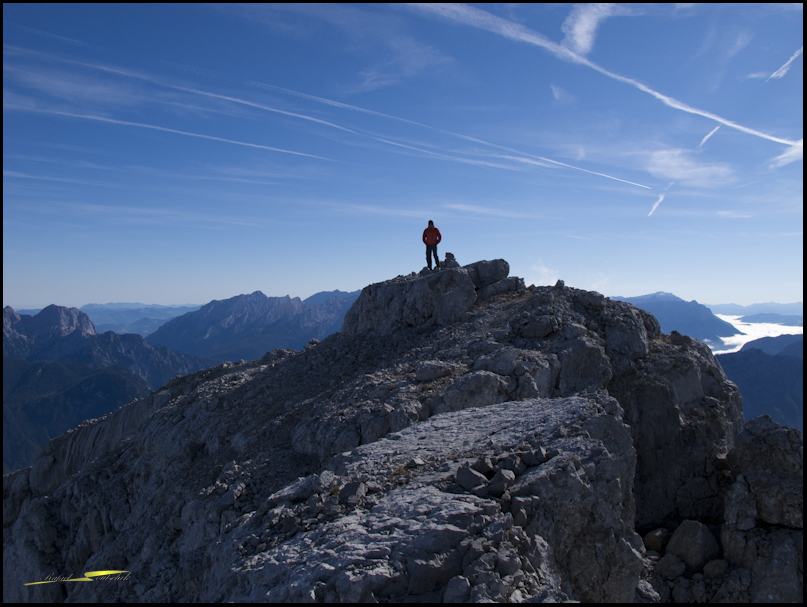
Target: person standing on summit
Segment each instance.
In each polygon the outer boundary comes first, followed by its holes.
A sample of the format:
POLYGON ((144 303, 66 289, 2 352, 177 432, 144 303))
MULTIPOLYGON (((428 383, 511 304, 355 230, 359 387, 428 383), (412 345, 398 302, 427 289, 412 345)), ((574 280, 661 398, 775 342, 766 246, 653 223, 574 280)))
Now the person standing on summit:
POLYGON ((440 266, 437 251, 437 245, 441 240, 441 235, 439 230, 434 225, 433 221, 429 219, 428 226, 424 231, 422 239, 424 244, 426 244, 426 256, 428 268, 432 269, 431 256, 433 253, 435 264, 438 269, 440 266))

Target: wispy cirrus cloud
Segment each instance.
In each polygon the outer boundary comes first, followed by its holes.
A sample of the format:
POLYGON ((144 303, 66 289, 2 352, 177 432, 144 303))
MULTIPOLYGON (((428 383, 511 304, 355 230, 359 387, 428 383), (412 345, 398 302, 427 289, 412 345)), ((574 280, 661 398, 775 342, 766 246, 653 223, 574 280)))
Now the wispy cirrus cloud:
POLYGON ((747 46, 751 41, 753 37, 749 32, 740 32, 726 50, 725 60, 729 60, 733 58, 747 46))
POLYGON ((388 86, 392 86, 400 84, 404 81, 431 70, 440 70, 454 64, 453 60, 447 57, 432 47, 419 42, 408 36, 399 35, 392 38, 387 44, 392 53, 391 57, 361 71, 359 75, 362 81, 355 87, 355 92, 365 92, 388 86))
POLYGON ((589 4, 577 4, 561 26, 565 36, 561 43, 564 46, 581 55, 587 55, 593 47, 598 27, 602 21, 609 17, 617 15, 626 15, 630 14, 629 10, 612 3, 591 3, 589 4))
POLYGON ((109 223, 126 224, 136 223, 141 224, 151 224, 177 226, 185 226, 193 223, 217 227, 223 224, 245 227, 262 227, 262 222, 256 221, 254 217, 242 218, 234 216, 230 213, 224 216, 174 210, 143 207, 119 206, 84 203, 63 203, 64 207, 70 210, 71 217, 76 214, 89 215, 100 218, 109 223))
POLYGON ((741 125, 710 112, 693 107, 683 102, 663 94, 636 80, 610 71, 567 48, 530 29, 472 6, 457 4, 433 4, 429 5, 412 5, 424 14, 435 15, 457 22, 489 31, 513 40, 530 44, 542 48, 561 60, 586 66, 608 77, 631 86, 654 97, 669 107, 692 114, 704 117, 729 127, 754 136, 791 146, 797 142, 775 136, 741 125))
POLYGON ((87 48, 92 48, 92 46, 82 41, 54 34, 41 30, 16 23, 3 18, 3 24, 8 24, 25 31, 41 36, 69 44, 75 46, 87 48))
POLYGON ((688 186, 709 188, 725 185, 735 181, 735 175, 730 166, 724 163, 710 163, 698 162, 687 150, 679 149, 668 149, 652 152, 647 161, 647 170, 658 178, 669 179, 688 186))
POLYGON ((486 216, 490 216, 515 219, 536 218, 536 216, 510 211, 496 207, 490 207, 486 206, 456 203, 442 205, 446 208, 463 212, 486 216))
POLYGON ((314 36, 319 27, 314 23, 325 24, 337 28, 350 39, 350 48, 362 50, 372 49, 372 64, 357 72, 358 83, 346 87, 346 92, 366 92, 380 88, 399 85, 415 77, 442 71, 455 63, 452 59, 432 46, 417 39, 408 33, 404 21, 397 17, 361 7, 341 4, 293 4, 237 6, 220 9, 244 16, 251 21, 259 20, 273 28, 283 28, 303 36, 314 36), (302 15, 305 25, 299 20, 302 15))
MULTIPOLYGON (((252 82, 248 83, 267 89, 285 93, 342 109, 352 110, 402 122, 499 150, 509 152, 512 156, 493 156, 512 162, 505 163, 436 151, 395 141, 390 137, 385 137, 298 112, 284 110, 238 97, 211 92, 188 86, 179 85, 151 75, 111 66, 60 58, 18 48, 11 48, 14 53, 34 56, 51 61, 62 62, 146 82, 171 89, 307 121, 359 136, 364 136, 397 148, 472 165, 509 170, 518 170, 518 165, 551 166, 567 168, 648 189, 648 186, 544 157, 528 154, 518 150, 462 134, 387 114, 279 87, 252 82)), ((10 96, 4 96, 4 109, 26 109, 110 122, 117 122, 113 119, 51 109, 35 108, 22 101, 15 102, 10 96)), ((126 121, 117 121, 118 123, 210 139, 303 155, 302 153, 215 137, 126 121)), ((190 107, 185 103, 183 107, 190 107)))
POLYGON ((768 79, 779 79, 783 77, 789 70, 791 64, 795 59, 803 54, 803 45, 789 58, 787 62, 772 74, 768 79))
POLYGON ((748 74, 743 77, 743 79, 765 79, 769 76, 767 72, 754 72, 748 74))
POLYGON ((555 284, 560 277, 559 270, 549 267, 541 260, 537 263, 532 265, 525 276, 525 282, 535 285, 546 285, 555 284))
POLYGON ((573 104, 576 100, 575 96, 563 88, 557 85, 551 84, 550 87, 551 90, 556 103, 560 105, 568 105, 573 104))

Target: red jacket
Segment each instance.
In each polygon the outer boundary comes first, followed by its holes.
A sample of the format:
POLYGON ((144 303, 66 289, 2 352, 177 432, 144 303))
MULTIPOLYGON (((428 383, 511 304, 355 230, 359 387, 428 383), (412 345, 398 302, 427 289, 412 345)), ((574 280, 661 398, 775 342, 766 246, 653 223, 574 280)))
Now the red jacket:
POLYGON ((435 227, 427 227, 423 233, 423 243, 429 245, 433 245, 438 244, 441 240, 441 235, 439 230, 435 227))

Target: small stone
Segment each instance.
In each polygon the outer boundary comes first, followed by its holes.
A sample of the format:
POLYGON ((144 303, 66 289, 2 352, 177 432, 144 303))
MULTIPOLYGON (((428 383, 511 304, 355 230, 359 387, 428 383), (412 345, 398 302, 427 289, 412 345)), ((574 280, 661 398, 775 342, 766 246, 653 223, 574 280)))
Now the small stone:
POLYGON ((456 474, 456 481, 463 489, 470 490, 487 485, 488 481, 484 475, 467 466, 464 466, 459 468, 456 474))
POLYGON ((667 554, 659 560, 654 569, 657 574, 668 580, 673 580, 683 575, 686 570, 686 564, 673 554, 667 554))
POLYGON ((348 483, 342 488, 339 494, 339 503, 351 506, 355 506, 359 504, 365 496, 367 491, 367 487, 363 482, 357 481, 348 483))
POLYGON ((643 539, 644 544, 647 549, 660 553, 662 553, 670 536, 669 530, 665 528, 660 528, 646 534, 643 539))
POLYGON ((703 571, 706 576, 710 578, 716 578, 721 576, 728 570, 728 562, 722 559, 717 559, 709 561, 704 567, 703 571))
POLYGON ((490 494, 499 497, 515 482, 515 473, 510 470, 499 470, 490 482, 488 486, 488 490, 490 494))

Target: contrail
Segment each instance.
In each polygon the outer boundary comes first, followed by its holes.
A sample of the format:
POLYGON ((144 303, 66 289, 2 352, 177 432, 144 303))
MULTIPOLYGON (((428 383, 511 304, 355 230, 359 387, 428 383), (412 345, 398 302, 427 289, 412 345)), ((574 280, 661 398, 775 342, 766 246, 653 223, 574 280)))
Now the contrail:
POLYGON ((662 193, 659 198, 653 206, 649 213, 648 212, 648 217, 652 216, 653 214, 660 204, 664 199, 666 195, 666 193, 662 193))
POLYGON ((496 16, 477 8, 465 5, 443 4, 432 4, 430 5, 411 5, 420 10, 427 11, 461 23, 496 33, 508 38, 543 48, 562 60, 586 66, 608 77, 627 84, 652 96, 668 106, 685 112, 705 117, 728 127, 775 142, 792 146, 797 145, 797 142, 773 136, 741 125, 704 110, 697 109, 683 102, 658 92, 636 80, 612 72, 537 33, 521 25, 496 16))
POLYGON ((698 146, 698 149, 702 148, 706 141, 714 135, 720 127, 720 125, 716 127, 704 137, 698 146))
MULTIPOLYGON (((550 163, 596 175, 625 183, 647 189, 651 189, 650 187, 644 185, 618 178, 605 174, 592 171, 543 157, 535 156, 530 157, 535 158, 541 161, 550 163)), ((520 162, 542 166, 546 166, 546 165, 527 158, 521 158, 509 156, 503 156, 504 158, 520 162)))
POLYGON ((318 123, 354 134, 361 134, 356 131, 333 123, 306 115, 278 109, 238 98, 208 92, 195 89, 173 85, 163 84, 166 86, 179 90, 213 98, 221 99, 267 111, 290 116, 318 123))
MULTIPOLYGON (((618 178, 605 174, 592 171, 550 159, 525 153, 519 150, 496 144, 480 139, 391 115, 311 95, 272 85, 254 82, 253 85, 297 96, 328 105, 378 116, 410 124, 497 149, 510 152, 526 158, 504 157, 508 159, 537 165, 540 163, 528 161, 526 157, 581 171, 648 189, 652 189, 650 187, 618 178)), ((391 145, 398 145, 402 147, 409 147, 382 139, 368 135, 391 145)), ((427 152, 433 154, 437 153, 427 152)))
MULTIPOLYGON (((169 83, 157 78, 128 70, 47 55, 39 52, 9 46, 14 50, 110 73, 149 82, 157 85, 207 97, 215 98, 317 123, 353 134, 366 136, 386 144, 410 149, 470 164, 489 166, 495 168, 509 168, 498 164, 482 161, 465 159, 427 151, 391 141, 363 131, 351 129, 334 123, 302 114, 283 110, 238 98, 169 83)), ((402 122, 522 156, 618 181, 639 187, 652 189, 647 186, 554 160, 530 154, 483 140, 403 118, 276 86, 251 81, 247 82, 256 86, 285 93, 332 106, 378 116, 402 122)), ((163 127, 155 127, 151 125, 139 125, 145 128, 172 131, 163 127)), ((211 137, 178 131, 178 133, 215 139, 211 137)), ((540 163, 525 160, 512 158, 521 162, 538 165, 540 163)), ((130 123, 135 126, 140 123, 130 123)), ((74 117, 87 117, 74 115, 74 117)))
POLYGON ((789 70, 790 65, 798 56, 802 55, 803 51, 803 46, 793 54, 787 62, 770 76, 766 81, 766 82, 773 78, 782 78, 789 70))
POLYGON ((330 161, 336 161, 330 158, 273 147, 212 136, 141 123, 119 120, 92 115, 78 114, 54 110, 39 109, 16 105, 8 105, 4 104, 4 108, 10 108, 41 113, 59 115, 127 126, 131 126, 183 135, 193 137, 223 142, 238 145, 284 153, 330 161))

